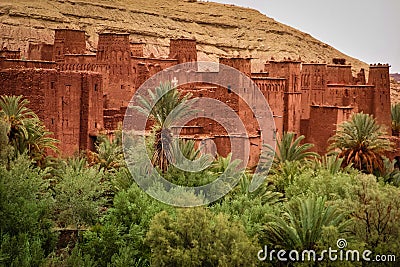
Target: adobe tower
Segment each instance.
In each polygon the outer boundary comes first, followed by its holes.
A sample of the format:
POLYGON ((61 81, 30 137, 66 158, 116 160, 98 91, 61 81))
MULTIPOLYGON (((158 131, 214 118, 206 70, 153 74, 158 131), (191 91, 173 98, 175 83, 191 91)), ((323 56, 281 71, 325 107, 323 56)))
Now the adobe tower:
POLYGON ((282 61, 269 61, 265 66, 265 71, 269 73, 269 76, 274 77, 285 78, 286 80, 284 96, 284 103, 283 126, 283 130, 289 132, 300 133, 301 103, 301 61, 296 61, 289 58, 282 61))
POLYGON ((56 62, 64 59, 64 54, 84 54, 86 50, 85 32, 80 30, 64 29, 55 29, 55 38, 53 52, 53 58, 56 62))
POLYGON ((391 112, 390 91, 389 64, 375 64, 370 66, 368 84, 375 86, 374 90, 373 103, 373 113, 377 121, 381 124, 386 126, 389 132, 391 128, 391 112))
POLYGON ((192 62, 196 62, 197 60, 197 56, 196 39, 180 38, 178 39, 171 39, 170 42, 170 49, 169 58, 173 58, 178 60, 178 64, 192 62))
POLYGON ((103 74, 104 92, 106 95, 106 108, 116 108, 118 109, 122 106, 126 106, 134 92, 134 83, 131 71, 131 48, 129 40, 129 34, 125 33, 103 33, 99 35, 97 51, 98 70, 103 74))

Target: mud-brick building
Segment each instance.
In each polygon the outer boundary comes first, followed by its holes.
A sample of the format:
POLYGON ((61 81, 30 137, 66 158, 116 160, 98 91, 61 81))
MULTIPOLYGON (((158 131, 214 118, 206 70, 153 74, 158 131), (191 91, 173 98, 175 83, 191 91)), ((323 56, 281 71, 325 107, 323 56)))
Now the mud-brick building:
POLYGON ((103 129, 103 105, 102 78, 100 74, 92 72, 66 71, 61 71, 55 68, 57 63, 36 61, 6 60, 4 58, 0 60, 0 94, 13 95, 22 95, 30 101, 30 107, 39 117, 50 131, 54 133, 54 137, 60 140, 59 148, 63 155, 72 155, 79 150, 94 149, 94 141, 100 129, 103 129))
MULTIPOLYGON (((197 68, 197 57, 196 40, 183 38, 170 40, 169 54, 158 58, 144 53, 146 44, 130 40, 129 34, 121 33, 99 33, 97 50, 89 54, 86 48, 86 35, 84 31, 65 29, 56 29, 54 43, 50 44, 30 44, 27 53, 28 59, 22 61, 20 51, 4 49, 0 51, 0 94, 22 94, 31 101, 31 107, 61 142, 60 147, 63 155, 70 155, 78 150, 92 149, 96 136, 103 130, 111 132, 121 123, 130 100, 138 88, 153 75, 172 66, 182 63, 193 63, 193 72, 203 75, 197 68)), ((346 64, 345 59, 333 59, 331 63, 308 63, 290 59, 266 61, 264 71, 252 73, 251 58, 221 58, 219 62, 237 69, 250 78, 258 87, 269 104, 275 122, 274 137, 286 131, 306 135, 306 141, 315 144, 315 151, 325 154, 329 137, 333 135, 338 124, 348 119, 352 113, 361 112, 371 114, 389 130, 391 125, 390 100, 389 65, 377 64, 370 66, 368 80, 363 69, 354 76, 351 66, 346 64)), ((250 137, 251 147, 249 151, 252 163, 256 162, 261 148, 261 135, 259 127, 249 107, 231 90, 210 84, 197 83, 178 86, 181 91, 190 92, 196 97, 210 97, 225 103, 237 112, 243 122, 250 137)), ((202 143, 212 140, 216 145, 219 153, 225 155, 230 152, 229 136, 226 130, 214 121, 202 118, 189 123, 181 133, 182 137, 190 138, 202 143)), ((255 90, 249 85, 239 89, 251 97, 255 90)))

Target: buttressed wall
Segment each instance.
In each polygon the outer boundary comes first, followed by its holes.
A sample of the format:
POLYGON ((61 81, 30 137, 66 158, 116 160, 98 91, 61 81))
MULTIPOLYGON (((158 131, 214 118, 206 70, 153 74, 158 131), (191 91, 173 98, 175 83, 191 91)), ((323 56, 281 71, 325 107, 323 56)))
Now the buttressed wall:
POLYGON ((36 113, 50 131, 54 133, 54 137, 60 140, 59 147, 62 155, 68 156, 80 150, 93 149, 94 138, 103 127, 102 90, 101 75, 96 73, 78 72, 70 72, 58 71, 54 69, 41 69, 32 68, 28 69, 4 69, 0 71, 0 94, 13 95, 22 95, 30 101, 29 107, 36 113))

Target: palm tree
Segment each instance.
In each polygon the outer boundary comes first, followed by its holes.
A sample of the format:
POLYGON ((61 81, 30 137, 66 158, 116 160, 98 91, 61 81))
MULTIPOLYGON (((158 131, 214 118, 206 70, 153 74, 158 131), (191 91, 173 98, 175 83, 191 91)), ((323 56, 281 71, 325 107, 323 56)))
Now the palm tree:
POLYGON ((4 121, 4 120, 0 118, 0 150, 7 145, 9 140, 8 139, 8 134, 10 130, 9 128, 9 124, 4 121))
POLYGON ((172 160, 174 164, 183 170, 203 170, 210 166, 214 159, 211 155, 207 155, 201 154, 201 150, 195 146, 195 140, 174 139, 171 145, 171 151, 173 156, 172 160))
POLYGON ((262 204, 264 205, 265 204, 272 205, 279 202, 287 200, 283 198, 283 194, 279 192, 274 192, 275 189, 272 183, 268 182, 265 182, 260 185, 256 190, 252 191, 251 190, 250 186, 252 178, 252 175, 249 173, 244 173, 241 178, 240 183, 240 189, 242 194, 247 196, 252 199, 256 198, 260 199, 262 204))
POLYGON ((395 104, 397 105, 392 105, 391 110, 392 126, 392 130, 394 135, 398 135, 400 131, 400 103, 395 104))
MULTIPOLYGON (((276 171, 280 172, 285 171, 289 166, 289 169, 293 166, 298 166, 303 163, 310 159, 320 157, 316 152, 307 151, 315 145, 307 143, 300 144, 305 137, 302 135, 295 139, 295 133, 290 132, 286 132, 281 136, 283 137, 278 139, 276 149, 269 145, 263 145, 266 146, 266 150, 261 156, 261 160, 265 164, 261 167, 261 171, 268 171, 272 163, 272 171, 276 171)), ((295 167, 296 171, 299 168, 295 167)))
POLYGON ((301 162, 314 157, 319 157, 318 153, 307 151, 315 145, 307 143, 303 144, 300 144, 305 137, 302 135, 295 139, 295 133, 289 132, 284 132, 281 139, 278 139, 276 150, 276 154, 273 148, 267 145, 268 154, 263 156, 266 158, 270 157, 274 155, 274 163, 280 163, 296 161, 301 161, 301 162))
POLYGON ((160 168, 164 173, 167 169, 169 163, 173 157, 171 148, 173 139, 171 129, 173 123, 196 111, 191 108, 191 104, 195 101, 188 99, 192 96, 189 94, 183 96, 176 88, 172 87, 170 83, 166 82, 167 83, 161 83, 154 91, 149 90, 149 100, 142 96, 139 96, 139 101, 141 105, 133 107, 154 121, 155 124, 153 129, 155 132, 154 153, 152 159, 152 163, 160 168))
POLYGON ((276 174, 273 178, 277 191, 285 192, 285 187, 293 182, 294 178, 299 174, 300 174, 310 159, 316 158, 320 157, 317 153, 309 151, 313 146, 313 144, 306 143, 300 144, 305 137, 302 135, 296 138, 294 133, 290 132, 284 132, 281 138, 278 139, 276 147, 276 153, 272 146, 266 145, 266 150, 262 153, 261 158, 262 165, 260 169, 260 173, 265 173, 276 174))
POLYGON ((325 155, 317 161, 314 162, 314 170, 318 171, 319 170, 325 170, 329 172, 330 174, 334 175, 340 172, 348 172, 351 166, 352 165, 347 165, 346 168, 342 168, 343 164, 344 158, 340 158, 336 155, 325 155))
POLYGON ((326 197, 320 197, 312 196, 305 199, 297 198, 292 199, 291 201, 284 205, 284 211, 282 216, 270 215, 269 220, 264 229, 264 238, 266 242, 273 245, 278 248, 287 249, 295 249, 299 250, 303 249, 314 249, 317 242, 321 239, 323 228, 327 226, 331 226, 336 227, 339 233, 345 232, 351 221, 346 219, 346 214, 342 213, 336 206, 326 206, 326 197))
POLYGON ((51 150, 58 153, 58 148, 56 145, 59 141, 51 137, 52 133, 48 131, 44 125, 37 119, 36 119, 31 122, 33 124, 28 126, 28 138, 21 140, 21 144, 19 149, 20 153, 27 151, 28 155, 40 165, 44 163, 48 150, 51 150))
POLYGON ((122 146, 122 131, 118 129, 115 133, 114 139, 110 140, 106 135, 102 135, 98 136, 97 141, 96 148, 97 152, 88 152, 87 156, 89 160, 90 165, 97 165, 102 168, 108 171, 115 171, 119 168, 124 165, 124 162, 122 146))
POLYGON ((22 99, 22 96, 0 96, 0 117, 2 117, 5 122, 9 124, 10 129, 8 134, 10 140, 14 140, 20 138, 28 138, 28 129, 32 124, 32 119, 38 119, 37 115, 30 109, 26 106, 30 103, 27 99, 22 99))
POLYGON ((377 124, 375 120, 371 115, 360 113, 353 115, 349 121, 344 122, 340 125, 334 136, 330 139, 331 143, 330 148, 332 150, 339 150, 338 158, 344 158, 344 164, 347 165, 352 164, 356 169, 364 171, 368 173, 372 173, 376 170, 383 171, 383 156, 386 152, 391 150, 392 143, 387 138, 386 133, 381 126, 377 124))
POLYGON ((48 149, 55 151, 57 151, 57 147, 54 145, 59 141, 49 136, 53 133, 47 131, 46 127, 42 123, 34 112, 27 107, 29 101, 25 99, 22 99, 22 96, 0 96, 0 117, 8 126, 8 131, 7 135, 9 144, 15 148, 17 152, 22 153, 27 152, 30 157, 39 163, 43 161, 48 149))

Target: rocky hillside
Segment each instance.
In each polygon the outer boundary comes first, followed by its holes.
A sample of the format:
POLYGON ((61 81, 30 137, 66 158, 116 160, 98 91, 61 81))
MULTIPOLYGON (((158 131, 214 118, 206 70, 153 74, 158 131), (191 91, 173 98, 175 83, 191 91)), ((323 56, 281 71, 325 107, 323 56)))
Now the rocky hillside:
POLYGON ((400 82, 400 73, 392 73, 394 74, 390 74, 391 78, 398 82, 400 82))
POLYGON ((398 76, 393 77, 392 75, 390 83, 391 89, 391 96, 392 104, 396 103, 400 103, 400 81, 395 78, 400 78, 400 75, 398 74, 397 74, 398 76))
POLYGON ((280 23, 266 16, 255 10, 236 6, 190 0, 48 0, 0 0, 0 45, 13 49, 21 48, 26 53, 28 42, 36 43, 41 42, 52 43, 54 38, 53 29, 65 27, 87 31, 88 49, 95 50, 97 41, 97 33, 105 31, 130 32, 132 41, 142 41, 146 43, 146 54, 152 53, 157 56, 166 56, 168 52, 169 37, 193 37, 198 40, 199 60, 216 60, 219 55, 230 55, 251 56, 255 58, 254 71, 258 71, 262 68, 264 60, 270 58, 281 59, 288 57, 295 59, 300 58, 305 61, 330 62, 333 57, 344 57, 357 70, 363 67, 367 67, 365 63, 345 55, 332 47, 315 39, 310 35, 280 23))

